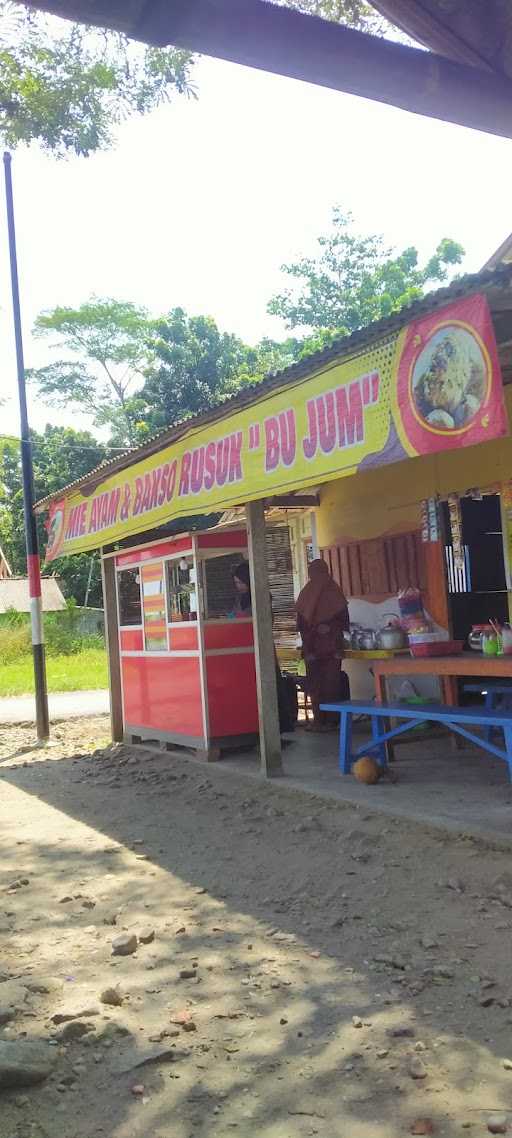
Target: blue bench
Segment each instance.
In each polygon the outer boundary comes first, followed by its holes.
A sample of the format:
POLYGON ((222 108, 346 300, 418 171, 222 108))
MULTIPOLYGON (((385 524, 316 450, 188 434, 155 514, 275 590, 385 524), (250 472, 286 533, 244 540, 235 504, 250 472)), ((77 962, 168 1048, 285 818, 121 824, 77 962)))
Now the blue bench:
MULTIPOLYGON (((512 707, 512 686, 493 680, 487 681, 483 680, 479 682, 465 683, 463 686, 463 691, 471 693, 478 693, 484 697, 484 707, 489 710, 494 709, 498 706, 509 709, 512 707)), ((495 728, 487 726, 485 730, 485 736, 488 741, 491 741, 495 728)))
POLYGON ((343 774, 349 774, 353 764, 359 757, 375 752, 376 759, 383 768, 387 766, 386 743, 426 721, 442 723, 453 732, 507 763, 510 781, 512 782, 512 710, 485 708, 465 708, 443 705, 428 704, 422 709, 417 705, 394 703, 377 703, 354 700, 320 705, 322 710, 340 713, 339 761, 340 769, 343 774), (361 715, 370 716, 372 740, 352 750, 352 718, 361 715), (487 731, 500 727, 504 733, 504 749, 493 744, 487 736, 487 731), (402 725, 390 727, 389 719, 406 721, 402 725), (485 728, 483 735, 474 734, 474 727, 485 728))

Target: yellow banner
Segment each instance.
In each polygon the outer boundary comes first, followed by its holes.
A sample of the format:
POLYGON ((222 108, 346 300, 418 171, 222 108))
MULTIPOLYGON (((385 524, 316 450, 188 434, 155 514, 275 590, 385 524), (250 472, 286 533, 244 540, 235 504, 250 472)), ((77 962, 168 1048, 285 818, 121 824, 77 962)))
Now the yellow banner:
POLYGON ((111 543, 120 538, 147 530, 175 518, 214 512, 251 500, 301 490, 369 467, 398 461, 412 455, 459 447, 506 433, 506 422, 501 381, 492 325, 485 298, 474 296, 417 321, 363 353, 333 364, 257 400, 245 409, 234 411, 214 424, 192 427, 180 440, 108 477, 85 495, 78 490, 51 504, 47 560, 111 543))

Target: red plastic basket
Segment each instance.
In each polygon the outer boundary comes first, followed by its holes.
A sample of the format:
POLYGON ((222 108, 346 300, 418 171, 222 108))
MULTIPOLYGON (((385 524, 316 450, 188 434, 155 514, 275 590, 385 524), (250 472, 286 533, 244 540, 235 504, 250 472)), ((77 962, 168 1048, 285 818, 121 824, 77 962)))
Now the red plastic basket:
POLYGON ((464 642, 459 640, 441 641, 426 643, 410 643, 410 648, 411 654, 415 657, 435 657, 453 655, 458 655, 462 653, 464 642))

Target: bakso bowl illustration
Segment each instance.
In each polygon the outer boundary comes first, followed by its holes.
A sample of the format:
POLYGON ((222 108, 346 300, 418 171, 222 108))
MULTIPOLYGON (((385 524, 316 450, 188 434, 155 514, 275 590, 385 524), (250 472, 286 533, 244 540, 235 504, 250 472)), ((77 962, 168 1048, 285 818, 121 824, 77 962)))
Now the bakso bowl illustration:
POLYGON ((486 363, 479 343, 469 330, 454 325, 447 325, 432 336, 418 356, 412 372, 412 395, 418 417, 431 429, 447 432, 467 427, 479 411, 485 399, 487 380, 486 363))

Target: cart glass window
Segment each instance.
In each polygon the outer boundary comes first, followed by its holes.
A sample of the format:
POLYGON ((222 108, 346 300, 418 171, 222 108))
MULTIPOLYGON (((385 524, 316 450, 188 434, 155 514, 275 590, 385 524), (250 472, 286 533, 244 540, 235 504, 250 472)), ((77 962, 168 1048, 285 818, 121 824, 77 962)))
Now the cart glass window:
POLYGON ((119 618, 121 627, 125 626, 142 625, 142 620, 140 580, 140 569, 129 569, 118 573, 119 618))
POLYGON ((237 610, 237 594, 233 579, 233 572, 240 563, 246 559, 239 551, 206 559, 203 563, 204 569, 204 597, 205 619, 216 619, 228 616, 234 616, 237 610))
POLYGON ((194 561, 192 556, 184 556, 167 562, 168 622, 195 621, 197 618, 197 592, 196 573, 194 567, 194 561))
POLYGON ((146 565, 141 568, 142 582, 145 647, 147 651, 165 651, 167 647, 167 629, 165 605, 164 567, 162 562, 146 565))

